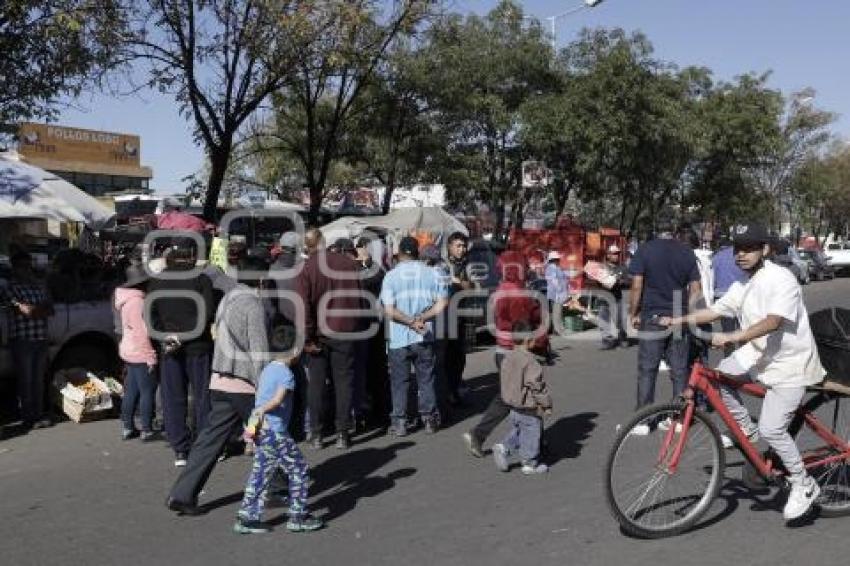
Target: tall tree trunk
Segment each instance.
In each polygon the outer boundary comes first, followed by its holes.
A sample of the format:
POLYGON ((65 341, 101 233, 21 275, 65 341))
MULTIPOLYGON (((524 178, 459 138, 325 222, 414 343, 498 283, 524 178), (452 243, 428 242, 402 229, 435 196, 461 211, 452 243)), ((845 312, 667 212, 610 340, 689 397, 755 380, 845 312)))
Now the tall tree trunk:
POLYGON ((217 222, 217 207, 218 201, 226 174, 230 156, 229 150, 221 149, 215 149, 209 152, 210 172, 203 207, 203 216, 206 221, 211 222, 217 222))
POLYGON ((393 166, 388 173, 387 178, 386 186, 381 206, 382 212, 385 215, 389 213, 391 204, 392 195, 395 189, 396 177, 395 169, 393 166))
POLYGON ((555 208, 554 224, 557 225, 557 223, 563 213, 566 204, 569 198, 569 194, 572 187, 564 179, 560 182, 555 182, 556 187, 554 192, 555 208))
POLYGON ((308 226, 318 226, 319 222, 319 216, 323 198, 322 191, 323 193, 322 187, 317 184, 310 184, 309 191, 310 203, 308 213, 308 226))
POLYGON ((625 224, 626 220, 628 203, 627 194, 627 190, 621 190, 621 205, 620 218, 619 222, 618 229, 621 233, 625 230, 625 224))
MULTIPOLYGON (((643 208, 645 196, 642 187, 639 190, 639 196, 635 205, 634 213, 630 224, 630 232, 635 234, 637 227, 637 223, 643 208)), ((654 224, 653 229, 654 231, 654 224)))

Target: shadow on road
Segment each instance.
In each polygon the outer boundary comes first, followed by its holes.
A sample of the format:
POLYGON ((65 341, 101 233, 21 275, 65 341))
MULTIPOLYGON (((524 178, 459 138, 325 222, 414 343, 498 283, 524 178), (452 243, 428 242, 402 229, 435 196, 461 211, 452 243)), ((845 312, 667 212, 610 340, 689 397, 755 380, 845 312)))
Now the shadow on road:
MULTIPOLYGON (((778 521, 782 521, 782 512, 787 496, 787 492, 781 489, 769 488, 750 488, 741 481, 736 479, 727 479, 714 503, 707 519, 702 520, 684 533, 687 534, 709 528, 734 514, 743 504, 749 501, 748 510, 758 512, 766 511, 773 512, 776 516, 778 521), (722 506, 718 510, 718 502, 722 506)), ((819 510, 816 506, 809 512, 799 519, 785 523, 787 527, 794 529, 809 527, 815 524, 819 516, 819 510)), ((621 528, 620 532, 626 537, 635 538, 621 528)))
MULTIPOLYGON (((316 510, 327 509, 326 513, 321 517, 326 521, 331 521, 353 510, 360 500, 377 496, 393 488, 397 481, 415 475, 416 469, 407 467, 395 470, 383 476, 371 476, 363 478, 355 478, 340 486, 334 491, 309 506, 316 510)), ((271 520, 272 524, 286 519, 285 515, 271 520)))
MULTIPOLYGON (((323 517, 327 522, 337 518, 352 510, 360 499, 374 497, 393 488, 398 480, 414 475, 417 471, 412 468, 401 468, 382 476, 373 474, 394 459, 398 451, 414 446, 414 442, 407 441, 395 443, 383 448, 366 448, 353 450, 329 459, 310 470, 310 474, 315 480, 310 487, 310 497, 315 502, 310 504, 311 509, 327 509, 323 517), (316 500, 315 496, 327 493, 320 499, 316 500)), ((286 520, 286 515, 271 519, 270 524, 278 524, 286 520)))
MULTIPOLYGON (((338 517, 353 509, 359 499, 376 496, 394 487, 396 481, 414 475, 417 471, 411 467, 395 470, 384 476, 373 475, 375 471, 387 464, 395 458, 398 451, 414 446, 414 442, 406 441, 396 443, 384 448, 371 448, 355 449, 332 458, 310 469, 310 477, 315 480, 310 487, 310 498, 316 502, 310 505, 310 509, 327 509, 324 519, 329 521, 338 517), (330 492, 319 500, 315 500, 315 496, 326 492, 330 492)), ((205 513, 241 502, 244 492, 239 491, 208 502, 201 506, 205 513)), ((284 514, 273 518, 268 522, 273 525, 278 525, 286 521, 288 515, 284 514)))
POLYGON ((595 420, 598 416, 597 412, 586 412, 561 418, 552 425, 545 428, 544 435, 547 441, 546 463, 552 465, 563 459, 573 459, 579 456, 586 440, 590 437, 590 433, 596 428, 595 420))

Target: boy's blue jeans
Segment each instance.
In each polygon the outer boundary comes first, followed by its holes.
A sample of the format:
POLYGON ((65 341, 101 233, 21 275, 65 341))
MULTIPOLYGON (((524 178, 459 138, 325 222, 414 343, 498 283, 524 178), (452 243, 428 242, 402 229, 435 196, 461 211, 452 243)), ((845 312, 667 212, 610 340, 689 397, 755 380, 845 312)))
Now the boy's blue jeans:
POLYGON ((536 415, 519 411, 512 408, 509 415, 510 427, 509 433, 502 443, 509 455, 518 453, 523 463, 536 463, 539 456, 539 449, 542 430, 542 419, 536 415))

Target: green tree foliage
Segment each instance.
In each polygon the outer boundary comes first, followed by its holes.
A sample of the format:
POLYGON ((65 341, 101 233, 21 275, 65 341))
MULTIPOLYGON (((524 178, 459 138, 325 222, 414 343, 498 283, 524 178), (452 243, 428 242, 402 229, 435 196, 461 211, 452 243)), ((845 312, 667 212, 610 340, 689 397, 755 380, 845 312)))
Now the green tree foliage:
POLYGON ((810 228, 813 235, 818 238, 830 232, 847 238, 850 234, 850 147, 845 143, 836 142, 823 154, 810 156, 796 171, 790 182, 790 190, 797 197, 800 224, 810 228))
POLYGON ((545 162, 555 175, 544 201, 557 218, 570 198, 578 200, 583 222, 617 226, 630 233, 652 230, 662 221, 713 221, 723 225, 758 216, 777 227, 794 216, 794 222, 838 226, 839 218, 817 204, 826 195, 840 203, 842 161, 835 152, 821 156, 833 116, 810 105, 814 93, 806 90, 787 99, 768 85, 769 74, 744 74, 731 81, 717 81, 708 68, 678 67, 657 57, 646 36, 617 29, 585 30, 556 57, 539 22, 525 17, 519 2, 503 0, 486 16, 447 14, 432 18, 433 1, 407 0, 390 4, 376 0, 277 0, 146 0, 131 14, 130 55, 149 61, 149 84, 174 93, 209 154, 207 205, 212 206, 226 178, 245 184, 264 184, 281 194, 306 187, 310 193, 310 213, 315 220, 328 190, 367 183, 386 185, 385 212, 396 186, 432 181, 447 185, 449 206, 459 211, 495 213, 497 233, 510 221, 519 224, 534 193, 521 189, 521 164, 528 160, 545 162))
POLYGON ((414 33, 418 24, 428 16, 432 2, 428 0, 405 0, 397 2, 387 12, 385 4, 377 0, 327 0, 321 5, 330 17, 327 31, 319 37, 312 49, 299 49, 289 81, 279 89, 274 99, 273 116, 258 133, 266 139, 261 142, 267 151, 285 153, 298 164, 310 194, 310 216, 314 221, 320 209, 330 175, 344 150, 355 103, 378 74, 396 38, 414 33))
POLYGON ((55 118, 58 103, 63 96, 77 96, 84 87, 96 82, 102 71, 112 63, 114 54, 114 38, 122 23, 116 4, 111 0, 4 0, 0 5, 0 99, 0 124, 13 124, 18 121, 55 118))
POLYGON ((451 203, 476 211, 478 203, 486 203, 496 214, 500 230, 506 207, 519 193, 520 169, 524 156, 518 137, 522 106, 529 98, 551 92, 557 85, 557 76, 551 65, 552 52, 538 23, 526 24, 521 7, 514 2, 504 1, 485 17, 471 16, 465 18, 452 14, 438 21, 426 34, 426 44, 418 54, 421 72, 429 78, 424 93, 436 127, 447 140, 445 151, 438 155, 440 176, 449 190, 451 203))
POLYGON ((416 51, 411 48, 408 41, 399 44, 392 52, 376 77, 366 88, 354 111, 348 144, 343 153, 347 160, 361 165, 364 172, 385 187, 381 208, 385 215, 389 211, 392 195, 396 187, 429 180, 436 177, 434 156, 439 154, 445 147, 445 140, 433 120, 434 113, 423 94, 427 91, 430 78, 423 71, 423 65, 416 51))
POLYGON ((204 216, 212 220, 238 135, 248 120, 269 98, 292 80, 296 63, 301 53, 314 49, 318 44, 318 38, 332 31, 335 16, 327 2, 300 0, 155 0, 134 1, 127 0, 124 9, 129 25, 122 42, 125 60, 136 64, 136 74, 144 63, 146 85, 174 95, 184 116, 193 123, 197 141, 205 148, 209 162, 209 172, 204 199, 204 216))
POLYGON ((688 84, 678 76, 670 66, 653 58, 651 45, 642 34, 627 35, 622 29, 609 30, 584 30, 578 39, 562 52, 559 62, 563 85, 562 91, 551 96, 532 99, 525 105, 523 136, 531 151, 551 163, 556 173, 554 201, 559 214, 569 191, 574 189, 584 201, 616 201, 619 205, 619 218, 600 218, 605 222, 616 222, 621 228, 635 228, 642 217, 652 226, 659 213, 671 200, 693 151, 693 133, 688 121, 688 84))
POLYGON ((697 217, 727 225, 739 219, 761 217, 770 205, 769 201, 759 195, 752 173, 764 163, 765 157, 781 143, 780 119, 783 105, 782 94, 767 87, 767 75, 750 75, 739 76, 735 82, 713 85, 707 75, 693 111, 693 117, 698 129, 698 153, 689 170, 687 204, 693 206, 697 217))
POLYGON ((794 215, 798 198, 791 189, 791 183, 795 174, 809 158, 819 153, 830 138, 828 127, 837 119, 835 114, 817 108, 814 103, 816 92, 810 88, 792 94, 787 103, 786 111, 780 122, 780 134, 775 145, 765 152, 763 159, 753 173, 759 192, 767 196, 772 204, 768 217, 772 225, 777 225, 783 221, 793 224, 798 220, 794 215))

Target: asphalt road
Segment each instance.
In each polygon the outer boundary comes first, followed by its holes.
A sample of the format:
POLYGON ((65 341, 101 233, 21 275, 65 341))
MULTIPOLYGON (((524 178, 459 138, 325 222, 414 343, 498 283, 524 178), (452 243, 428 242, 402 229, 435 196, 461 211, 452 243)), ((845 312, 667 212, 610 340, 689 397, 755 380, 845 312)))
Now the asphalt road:
MULTIPOLYGON (((176 473, 167 445, 120 441, 120 424, 114 420, 79 425, 68 423, 0 442, 0 556, 4 565, 260 564, 435 565, 506 564, 612 565, 672 563, 683 564, 733 563, 744 564, 836 563, 845 559, 850 519, 817 519, 799 528, 787 528, 780 517, 784 495, 750 493, 738 483, 740 454, 728 452, 727 481, 717 502, 697 529, 682 536, 656 541, 635 540, 623 535, 605 507, 601 472, 617 423, 627 419, 634 404, 636 348, 599 352, 595 332, 555 341, 560 356, 556 366, 547 370, 556 410, 546 429, 552 448, 551 472, 545 477, 524 477, 516 470, 507 474, 497 472, 489 458, 478 460, 466 455, 459 435, 470 427, 495 391, 495 369, 489 351, 470 354, 466 377, 476 405, 464 420, 430 438, 418 433, 401 440, 378 435, 358 439, 352 451, 305 452, 312 468, 311 507, 329 522, 324 531, 300 535, 288 534, 282 526, 270 535, 256 537, 237 536, 230 531, 250 461, 242 456, 219 464, 201 499, 212 509, 205 517, 178 518, 164 508, 163 501, 176 473)), ((810 284, 804 291, 810 310, 831 305, 850 306, 850 279, 810 284)), ((660 377, 659 401, 669 395, 669 381, 660 377)), ((282 511, 273 509, 268 517, 277 523, 282 511)), ((490 443, 504 434, 500 428, 490 443)))

